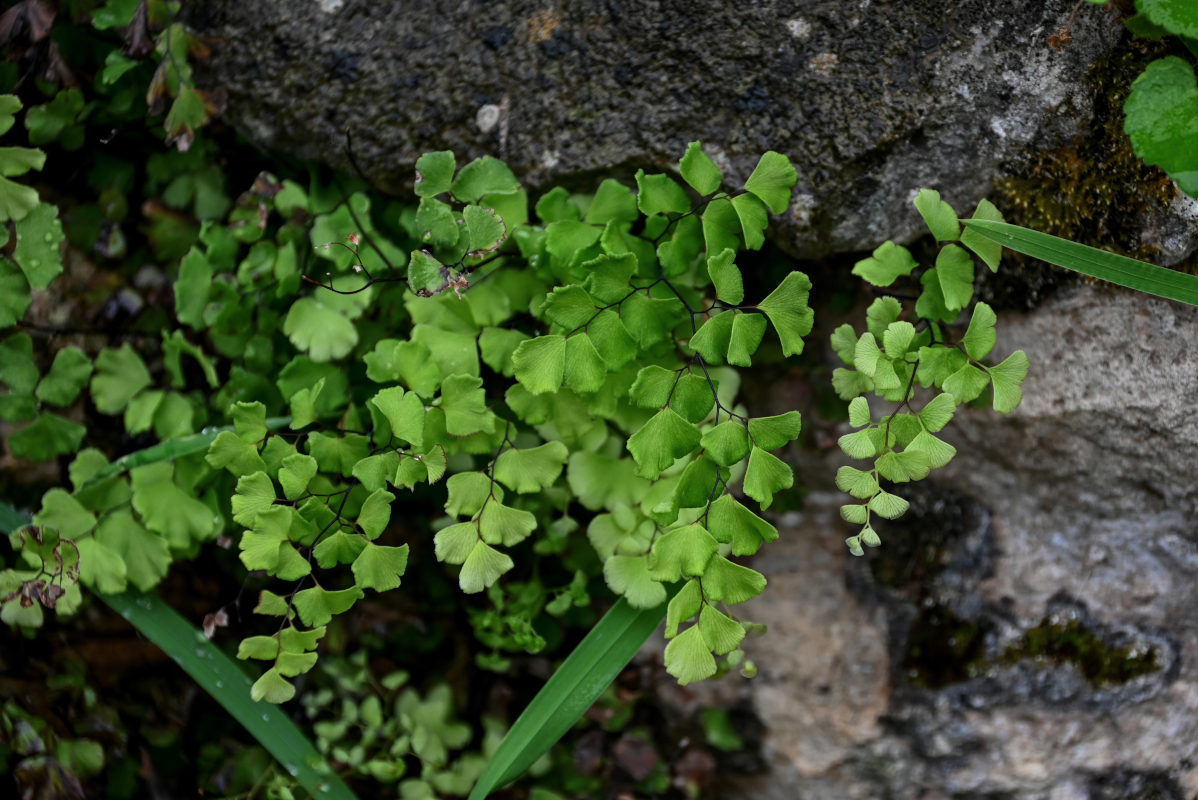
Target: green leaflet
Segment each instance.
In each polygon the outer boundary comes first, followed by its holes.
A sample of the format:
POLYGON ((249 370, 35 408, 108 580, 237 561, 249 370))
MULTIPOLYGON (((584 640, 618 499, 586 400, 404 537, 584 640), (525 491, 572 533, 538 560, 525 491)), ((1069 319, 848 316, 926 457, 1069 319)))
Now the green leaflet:
POLYGON ((731 343, 732 331, 735 313, 723 312, 709 317, 697 330, 688 343, 693 350, 703 356, 710 364, 723 364, 731 343))
POLYGON ((1022 400, 1022 383, 1026 376, 1029 368, 1028 358, 1023 351, 1016 351, 1001 363, 988 369, 993 389, 993 408, 1001 413, 1009 413, 1015 410, 1022 400))
POLYGON ((57 207, 43 203, 29 210, 15 225, 16 247, 12 254, 12 258, 24 273, 31 288, 38 290, 47 288, 52 280, 63 271, 60 250, 64 237, 57 207))
POLYGON ((670 665, 667 669, 682 685, 705 679, 715 674, 717 669, 715 660, 711 652, 711 647, 702 635, 699 625, 695 624, 670 640, 666 647, 665 654, 666 663, 670 665))
POLYGON ((968 328, 962 340, 968 355, 971 359, 979 360, 985 357, 993 348, 996 342, 996 334, 994 328, 997 318, 993 311, 987 304, 979 302, 975 306, 968 328))
POLYGON ((454 154, 449 151, 437 151, 423 154, 416 162, 416 177, 414 183, 415 194, 420 197, 429 197, 446 192, 451 187, 456 165, 454 154))
POLYGON ((673 464, 674 460, 690 452, 699 444, 701 436, 696 426, 688 422, 671 408, 664 408, 656 414, 628 439, 628 449, 638 465, 638 473, 647 478, 655 478, 664 470, 673 464))
POLYGON ((703 151, 700 142, 691 142, 679 164, 680 173, 686 182, 701 195, 708 195, 718 190, 722 180, 722 173, 711 158, 703 151))
POLYGON ((638 208, 647 216, 674 213, 681 214, 690 210, 690 202, 682 188, 668 176, 659 174, 647 174, 642 170, 638 170, 635 177, 638 188, 638 208))
POLYGON ((765 240, 764 231, 768 223, 767 210, 763 201, 752 195, 746 194, 737 196, 732 199, 732 205, 740 221, 742 234, 746 249, 753 250, 760 249, 765 240))
POLYGON ((807 304, 811 284, 807 276, 799 272, 790 272, 780 285, 756 306, 770 319, 781 341, 783 354, 788 356, 801 354, 803 349, 803 337, 810 333, 814 318, 814 314, 807 304))
POLYGON ((797 181, 797 173, 787 157, 774 151, 767 151, 761 158, 745 184, 745 189, 757 197, 775 214, 782 214, 789 205, 791 189, 797 181))
MULTIPOLYGON (((987 238, 973 228, 968 226, 969 221, 965 221, 966 227, 961 236, 961 243, 967 247, 986 263, 992 272, 996 272, 1001 261, 1002 245, 987 238)), ((972 220, 986 220, 1002 222, 1004 218, 995 206, 987 200, 983 199, 979 203, 972 220)))
POLYGON ((97 357, 95 363, 95 371, 91 378, 90 390, 97 409, 106 414, 121 413, 134 395, 151 384, 151 377, 141 357, 127 344, 116 350, 104 348, 97 357))
POLYGON ((723 301, 734 305, 742 302, 744 297, 743 282, 740 270, 734 265, 735 251, 731 248, 726 248, 721 253, 707 257, 707 269, 718 298, 723 301))
POLYGON ((790 467, 775 456, 758 447, 752 447, 744 482, 744 492, 761 504, 762 508, 769 508, 775 494, 793 486, 794 477, 790 467))
POLYGON ((935 272, 945 307, 950 311, 956 311, 965 307, 969 302, 973 293, 974 267, 972 259, 965 250, 955 245, 948 245, 941 250, 936 262, 935 272))
POLYGON ((907 249, 888 241, 876 249, 871 257, 857 262, 852 271, 856 275, 874 285, 883 287, 891 285, 897 278, 908 276, 917 265, 914 258, 907 249))
POLYGON ((566 341, 563 335, 549 335, 527 340, 518 346, 513 355, 514 375, 521 385, 534 394, 542 394, 555 391, 560 387, 565 374, 565 353, 566 341))
POLYGON ((632 222, 638 217, 637 196, 626 187, 614 179, 606 179, 599 186, 586 213, 584 221, 590 224, 605 224, 611 222, 632 222))
POLYGON ((605 581, 611 590, 637 609, 653 609, 664 603, 667 595, 665 586, 651 575, 648 562, 644 556, 633 556, 613 555, 605 561, 603 569, 605 581))
POLYGON ((949 204, 941 200, 939 192, 928 189, 921 189, 913 202, 934 237, 940 242, 955 241, 960 237, 960 227, 956 213, 949 204))
POLYGON ((495 463, 495 479, 519 493, 528 493, 542 490, 553 484, 560 475, 570 451, 559 440, 528 449, 507 449, 499 455, 495 463))

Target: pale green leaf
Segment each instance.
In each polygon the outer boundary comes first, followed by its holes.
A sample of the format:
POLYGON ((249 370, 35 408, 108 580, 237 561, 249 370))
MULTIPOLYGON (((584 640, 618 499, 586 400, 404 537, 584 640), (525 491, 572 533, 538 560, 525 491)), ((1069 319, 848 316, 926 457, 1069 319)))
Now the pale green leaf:
POLYGON ((363 503, 357 519, 358 526, 368 538, 372 540, 378 537, 386 527, 391 515, 391 504, 395 499, 394 495, 387 491, 379 489, 371 493, 363 503))
POLYGON ((283 324, 283 331, 299 351, 306 352, 317 364, 345 357, 358 342, 358 334, 355 325, 338 310, 313 297, 303 297, 294 302, 283 324))
POLYGON ((639 474, 650 479, 656 478, 661 472, 673 464, 674 460, 692 451, 699 443, 701 436, 696 426, 688 422, 670 408, 664 408, 647 421, 643 426, 629 437, 627 446, 637 463, 639 474))
POLYGON ((988 369, 993 388, 993 406, 995 410, 1005 414, 1015 410, 1022 401, 1022 383, 1028 373, 1029 361, 1024 351, 1020 350, 1013 353, 1001 363, 988 369))
POLYGON ((608 178, 604 180, 597 189, 584 218, 585 223, 598 225, 612 222, 632 222, 637 218, 638 212, 636 195, 628 188, 616 180, 608 178))
POLYGON ((615 555, 605 561, 603 571, 605 580, 613 592, 625 598, 632 607, 642 609, 653 608, 666 601, 666 590, 662 583, 654 579, 650 574, 646 558, 642 556, 627 556, 615 555))
POLYGON ((669 400, 674 387, 680 377, 678 371, 671 370, 655 365, 650 365, 640 369, 634 382, 629 391, 629 397, 632 403, 642 408, 662 408, 669 400))
POLYGON ((736 649, 744 639, 745 633, 742 625, 716 609, 712 605, 708 604, 702 608, 698 625, 704 640, 714 653, 718 655, 724 655, 736 649))
POLYGON ((491 500, 485 504, 479 517, 478 524, 479 535, 487 544, 511 547, 526 539, 537 527, 536 517, 528 511, 508 507, 497 501, 491 500))
POLYGON ((667 639, 672 638, 677 635, 678 628, 681 623, 693 617, 700 612, 703 602, 701 583, 699 579, 689 579, 669 602, 667 609, 665 635, 667 639))
POLYGON ((889 451, 879 457, 876 462, 877 471, 883 478, 898 483, 924 479, 930 470, 930 463, 926 453, 916 450, 907 450, 902 452, 889 451))
POLYGON ((750 448, 749 438, 744 425, 741 422, 729 419, 721 423, 703 434, 699 444, 719 466, 730 466, 742 460, 749 454, 750 448))
POLYGON ((35 394, 40 401, 64 407, 73 403, 79 392, 86 384, 93 371, 92 361, 78 347, 68 346, 58 351, 49 372, 41 380, 37 386, 35 394))
POLYGON ((232 512, 234 521, 248 528, 253 526, 258 514, 272 507, 276 497, 274 485, 269 476, 264 472, 257 472, 239 478, 232 500, 232 512))
POLYGON ((982 392, 989 380, 986 372, 971 364, 966 364, 943 381, 944 391, 952 395, 957 404, 964 404, 974 399, 982 392))
POLYGON ((430 197, 448 191, 451 186, 456 165, 454 154, 450 151, 426 152, 416 160, 416 176, 413 189, 418 197, 430 197))
POLYGON ((747 601, 760 594, 766 586, 766 580, 764 576, 752 569, 735 563, 722 556, 717 554, 711 560, 703 577, 703 587, 708 602, 720 602, 731 605, 747 601))
POLYGON ((490 477, 482 472, 461 472, 451 475, 447 482, 448 497, 445 506, 446 510, 450 515, 471 517, 478 513, 490 497, 494 496, 502 502, 503 496, 503 489, 494 485, 490 477))
POLYGON ((869 428, 841 436, 838 441, 839 448, 854 459, 864 459, 873 457, 877 452, 876 446, 871 435, 872 429, 869 428))
POLYGON ((957 311, 967 306, 973 296, 974 263, 968 252, 956 245, 946 245, 937 257, 935 270, 945 306, 950 311, 957 311))
POLYGON ((935 238, 940 242, 955 241, 960 237, 960 227, 956 213, 949 204, 941 200, 939 192, 928 189, 921 189, 913 202, 935 238))
POLYGON ((836 474, 836 484, 838 488, 858 499, 869 499, 879 490, 879 484, 873 472, 860 470, 846 465, 839 468, 836 474))
POLYGON ((909 506, 909 502, 902 498, 884 491, 879 491, 869 500, 868 508, 874 513, 886 519, 896 519, 904 514, 909 506))
MULTIPOLYGON (((1002 245, 989 239, 973 228, 967 225, 961 236, 960 242, 983 260, 992 272, 996 272, 1000 264, 1002 252, 1002 245)), ((1002 213, 989 201, 983 198, 979 203, 972 218, 974 220, 985 220, 1003 222, 1002 213)))
POLYGON ((764 231, 768 223, 767 210, 762 200, 750 194, 744 194, 733 197, 731 203, 741 223, 742 234, 747 250, 758 250, 765 241, 764 231))
POLYGON ((907 451, 921 451, 927 456, 931 469, 937 469, 946 465, 956 454, 956 449, 951 445, 939 439, 925 430, 916 435, 906 446, 907 451))
POLYGON ((744 488, 745 494, 757 501, 763 508, 768 508, 771 504, 775 494, 793 486, 794 476, 790 466, 765 450, 758 447, 753 447, 750 454, 748 466, 744 480, 744 488))
POLYGON ((791 272, 776 289, 759 304, 758 308, 769 317, 777 332, 782 344, 783 356, 801 355, 803 348, 803 337, 809 333, 812 327, 814 315, 808 304, 808 300, 811 284, 806 275, 800 272, 791 272))
POLYGON ((278 479, 284 491, 285 498, 289 500, 297 500, 305 491, 309 483, 317 471, 317 461, 310 456, 302 454, 296 454, 282 458, 281 467, 278 473, 278 479))
POLYGON ((648 562, 650 573, 655 580, 666 582, 675 582, 684 577, 695 577, 703 575, 708 562, 718 549, 718 543, 705 528, 698 524, 691 524, 667 532, 654 543, 648 562))
POLYGON ((481 378, 473 375, 451 375, 442 382, 440 407, 445 413, 446 429, 452 436, 464 436, 479 432, 491 433, 494 429, 495 417, 488 411, 481 378))
POLYGON ((670 640, 665 649, 664 659, 667 672, 675 677, 682 686, 711 677, 716 671, 715 660, 701 634, 697 623, 670 640))
POLYGON ((522 343, 513 354, 514 372, 516 380, 530 392, 536 394, 555 392, 561 386, 565 372, 565 363, 566 341, 564 336, 555 334, 533 338, 522 343))
POLYGON ((494 210, 475 205, 468 205, 462 210, 469 244, 468 248, 471 255, 476 255, 488 252, 497 248, 506 237, 506 228, 503 221, 494 210))
POLYGON ((685 192, 674 180, 663 174, 647 174, 642 170, 638 170, 635 177, 638 188, 637 204, 639 209, 647 216, 672 213, 681 214, 690 210, 690 202, 685 192))
POLYGON ((60 251, 64 236, 57 208, 47 203, 43 203, 36 206, 15 224, 16 247, 12 254, 12 258, 24 273, 33 290, 44 290, 63 269, 60 251))
POLYGON ((731 544, 732 555, 751 555, 756 553, 762 543, 775 541, 778 537, 777 528, 755 514, 729 494, 724 494, 709 507, 707 523, 709 531, 719 542, 731 544))
POLYGON ((889 325, 883 335, 883 348, 888 358, 895 360, 903 358, 915 339, 915 328, 910 322, 902 321, 896 321, 889 325))
POLYGON ((734 318, 727 353, 727 359, 729 364, 740 366, 751 366, 751 357, 755 353, 763 338, 767 325, 766 318, 758 314, 736 314, 734 318))
POLYGON ((421 447, 423 442, 426 413, 424 403, 416 393, 404 391, 402 387, 395 386, 383 389, 376 393, 371 401, 386 418, 395 436, 417 447, 421 447))
POLYGON ((698 194, 706 196, 716 192, 720 187, 723 177, 721 171, 707 154, 703 152, 700 142, 689 142, 686 152, 678 165, 682 177, 698 194))
POLYGON ((565 385, 577 392, 587 394, 598 391, 604 384, 607 376, 607 366, 594 345, 589 335, 580 333, 572 336, 566 340, 565 357, 565 369, 563 379, 565 385))
POLYGON ((951 394, 939 394, 929 402, 919 411, 918 415, 926 430, 933 433, 939 431, 951 420, 957 405, 951 394))
POLYGON ((115 414, 123 412, 130 400, 140 391, 150 385, 151 379, 149 372, 141 358, 127 343, 118 350, 104 348, 96 358, 96 370, 91 379, 90 389, 93 401, 100 412, 107 414, 115 414))
POLYGON ((773 213, 780 214, 787 210, 790 201, 791 189, 797 181, 797 172, 786 156, 773 151, 768 151, 761 156, 758 163, 743 187, 765 203, 773 213))
POLYGON ((917 266, 917 262, 907 249, 889 240, 876 249, 871 257, 857 262, 851 272, 877 287, 889 287, 898 278, 908 276, 917 266))
POLYGON ((328 624, 335 615, 343 613, 351 608, 357 600, 362 599, 365 595, 360 587, 354 586, 341 590, 327 590, 319 586, 315 586, 296 592, 292 599, 292 603, 304 625, 313 626, 322 626, 328 624))
POLYGON ((565 445, 559 441, 552 441, 533 448, 519 449, 511 448, 500 454, 496 460, 494 470, 495 479, 519 493, 538 492, 552 485, 560 475, 569 453, 565 445))
POLYGON ((710 364, 723 364, 730 345, 733 325, 735 314, 731 312, 725 312, 712 315, 705 321, 691 337, 688 343, 691 349, 700 354, 710 364))
POLYGON ((459 585, 462 591, 468 594, 478 593, 489 587, 501 576, 514 566, 514 562, 505 554, 478 540, 463 564, 459 576, 459 585))
POLYGON ((381 592, 396 588, 400 585, 402 576, 406 570, 409 548, 407 544, 396 547, 379 545, 368 542, 352 563, 351 569, 355 579, 356 586, 360 588, 371 588, 381 592))
POLYGON ((726 303, 736 305, 742 302, 744 298, 743 280, 740 269, 734 263, 736 253, 730 247, 717 254, 709 256, 706 261, 708 273, 715 289, 718 298, 726 303))
POLYGON ((993 348, 996 341, 996 334, 994 328, 997 318, 990 306, 983 302, 978 302, 975 306, 968 328, 962 340, 964 346, 969 357, 975 360, 982 360, 993 348))
POLYGON ((751 418, 748 424, 748 433, 756 447, 766 450, 775 450, 798 438, 801 430, 801 418, 799 412, 792 410, 781 415, 751 418))

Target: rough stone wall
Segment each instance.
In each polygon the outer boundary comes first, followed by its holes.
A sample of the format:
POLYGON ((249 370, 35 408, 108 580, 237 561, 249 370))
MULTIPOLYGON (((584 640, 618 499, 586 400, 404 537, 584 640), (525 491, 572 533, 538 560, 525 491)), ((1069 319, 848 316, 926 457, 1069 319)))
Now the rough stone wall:
POLYGON ((791 209, 778 222, 778 239, 801 256, 871 249, 888 237, 906 238, 921 229, 908 200, 921 185, 939 188, 959 208, 972 207, 989 189, 1000 164, 1064 142, 1074 135, 1092 112, 1083 80, 1089 66, 1118 43, 1122 31, 1102 9, 1088 7, 1075 18, 1070 46, 1054 50, 1047 41, 1070 17, 1075 0, 783 0, 708 4, 674 0, 583 2, 380 2, 376 0, 189 0, 183 5, 190 25, 214 44, 214 56, 198 70, 200 83, 228 90, 226 118, 255 142, 347 168, 345 130, 352 131, 356 161, 376 183, 400 192, 410 185, 415 159, 424 151, 449 148, 465 159, 487 153, 501 156, 533 189, 602 173, 673 169, 689 141, 702 140, 733 181, 744 180, 760 153, 771 148, 791 156, 801 175, 791 209))

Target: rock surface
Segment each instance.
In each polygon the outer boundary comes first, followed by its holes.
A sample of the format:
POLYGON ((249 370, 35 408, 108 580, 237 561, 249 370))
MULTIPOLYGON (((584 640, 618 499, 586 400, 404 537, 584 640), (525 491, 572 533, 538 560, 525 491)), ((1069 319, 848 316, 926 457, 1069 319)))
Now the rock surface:
MULTIPOLYGON (((945 433, 960 452, 935 479, 905 489, 912 511, 883 533, 883 546, 863 559, 849 557, 840 540, 848 533, 836 512, 843 497, 831 491, 812 491, 802 511, 781 518, 781 540, 765 548, 755 563, 771 583, 745 614, 771 628, 748 648, 762 670, 756 679, 717 692, 742 692, 765 724, 770 774, 750 781, 741 795, 763 798, 1009 798, 1013 800, 1105 800, 1109 798, 1191 798, 1198 794, 1198 493, 1191 465, 1198 437, 1192 399, 1198 395, 1198 309, 1112 290, 1081 286, 1031 313, 1002 316, 996 357, 1024 348, 1032 362, 1023 403, 1010 417, 972 410, 960 413, 945 433)), ((833 457, 804 471, 832 474, 838 461, 833 457)))
POLYGON ((591 3, 378 2, 374 0, 187 0, 184 11, 191 26, 213 44, 215 55, 198 73, 200 84, 228 89, 227 119, 256 143, 346 167, 345 130, 352 132, 355 159, 375 183, 400 192, 410 185, 414 161, 424 151, 452 148, 462 159, 490 153, 506 159, 531 188, 572 180, 590 186, 589 174, 673 169, 689 141, 701 139, 738 186, 764 150, 779 150, 793 159, 801 176, 790 211, 779 220, 778 239, 800 256, 872 249, 887 238, 907 238, 922 230, 908 200, 920 186, 938 187, 959 209, 971 208, 990 188, 1000 164, 1070 140, 1092 113, 1084 78, 1090 65, 1115 46, 1122 34, 1106 11, 1088 6, 1075 16, 1070 45, 1054 50, 1047 40, 1070 19, 1075 0, 802 0, 707 4, 669 0, 591 3))

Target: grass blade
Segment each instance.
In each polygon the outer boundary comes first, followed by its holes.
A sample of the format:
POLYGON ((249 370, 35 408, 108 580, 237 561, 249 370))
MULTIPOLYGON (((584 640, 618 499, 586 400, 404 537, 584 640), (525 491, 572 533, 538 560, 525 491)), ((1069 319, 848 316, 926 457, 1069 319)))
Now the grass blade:
MULTIPOLYGON (((189 436, 171 439, 145 449, 134 452, 117 459, 98 471, 83 484, 88 485, 139 466, 166 460, 171 460, 206 450, 221 432, 234 430, 233 426, 224 426, 205 430, 189 436)), ((274 429, 290 423, 290 417, 275 417, 266 419, 267 428, 274 429)))
POLYGON ((567 658, 515 722, 486 766, 468 800, 483 800, 491 792, 518 777, 565 734, 611 683, 662 621, 666 612, 666 604, 647 610, 634 609, 622 597, 604 616, 567 658))
POLYGON ((353 800, 354 796, 290 718, 279 706, 250 699, 252 682, 239 666, 156 594, 132 592, 112 595, 95 594, 179 664, 196 682, 225 708, 313 797, 353 800))
POLYGON ((1164 298, 1198 306, 1198 276, 1190 275, 1100 250, 1036 231, 1002 222, 976 219, 960 221, 979 234, 1011 250, 1066 268, 1128 288, 1164 298))
MULTIPOLYGON (((113 595, 93 593, 126 619, 143 635, 164 651, 251 733, 258 742, 277 759, 286 771, 314 797, 341 800, 354 800, 355 796, 344 782, 334 774, 328 764, 290 718, 278 706, 250 700, 252 682, 239 666, 192 625, 156 595, 130 591, 113 595)), ((27 516, 0 502, 0 532, 7 534, 32 520, 27 516)))

